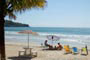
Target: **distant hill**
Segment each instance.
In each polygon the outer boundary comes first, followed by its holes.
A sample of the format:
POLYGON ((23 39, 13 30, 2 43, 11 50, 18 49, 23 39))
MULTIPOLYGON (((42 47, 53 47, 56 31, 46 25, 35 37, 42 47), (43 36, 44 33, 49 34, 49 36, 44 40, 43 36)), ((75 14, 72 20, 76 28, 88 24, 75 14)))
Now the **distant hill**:
POLYGON ((29 27, 29 25, 27 24, 17 23, 19 22, 14 22, 9 20, 5 20, 5 22, 4 26, 7 27, 29 27))

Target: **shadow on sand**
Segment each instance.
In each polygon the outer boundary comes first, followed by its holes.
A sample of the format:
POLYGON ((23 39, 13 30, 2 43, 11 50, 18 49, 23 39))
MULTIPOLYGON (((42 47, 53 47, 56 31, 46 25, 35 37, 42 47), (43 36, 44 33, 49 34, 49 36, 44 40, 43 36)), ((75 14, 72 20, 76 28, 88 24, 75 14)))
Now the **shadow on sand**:
POLYGON ((8 57, 8 59, 15 60, 31 60, 33 58, 31 57, 26 57, 22 56, 24 57, 18 56, 14 56, 12 57, 8 57))

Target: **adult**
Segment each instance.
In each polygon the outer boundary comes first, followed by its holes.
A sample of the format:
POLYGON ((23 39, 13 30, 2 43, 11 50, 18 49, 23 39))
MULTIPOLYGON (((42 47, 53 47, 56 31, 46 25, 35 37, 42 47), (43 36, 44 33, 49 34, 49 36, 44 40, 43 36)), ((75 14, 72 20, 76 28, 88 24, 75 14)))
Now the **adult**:
POLYGON ((49 44, 48 45, 48 41, 46 39, 44 43, 45 46, 49 47, 49 49, 53 49, 53 46, 49 44))
POLYGON ((58 45, 56 48, 58 50, 62 50, 63 47, 62 46, 59 42, 58 45))
POLYGON ((44 43, 45 46, 49 46, 48 41, 46 39, 44 43))

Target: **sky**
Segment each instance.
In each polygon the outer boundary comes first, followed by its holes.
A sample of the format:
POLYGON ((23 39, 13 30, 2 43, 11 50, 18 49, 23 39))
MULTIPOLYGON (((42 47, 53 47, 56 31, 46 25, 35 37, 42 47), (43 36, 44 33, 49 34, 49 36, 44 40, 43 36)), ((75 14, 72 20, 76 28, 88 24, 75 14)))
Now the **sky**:
POLYGON ((25 12, 24 12, 21 14, 17 13, 19 14, 16 14, 17 18, 15 21, 15 22, 19 22, 23 23, 28 24, 33 27, 89 27, 90 29, 90 0, 47 0, 47 7, 46 5, 44 9, 36 9, 28 10, 25 12))

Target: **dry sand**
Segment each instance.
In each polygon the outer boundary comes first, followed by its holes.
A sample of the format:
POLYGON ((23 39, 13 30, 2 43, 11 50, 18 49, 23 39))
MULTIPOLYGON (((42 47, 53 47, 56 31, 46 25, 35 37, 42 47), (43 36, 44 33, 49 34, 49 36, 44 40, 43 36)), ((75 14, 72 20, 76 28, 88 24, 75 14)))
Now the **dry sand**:
MULTIPOLYGON (((80 55, 80 53, 76 55, 69 54, 65 55, 64 52, 64 50, 61 51, 57 50, 44 50, 43 51, 44 47, 42 47, 34 43, 30 43, 30 47, 31 45, 33 47, 32 51, 37 51, 38 55, 37 57, 30 59, 24 58, 26 59, 22 58, 18 59, 19 58, 18 55, 18 51, 22 51, 23 49, 24 46, 25 48, 25 44, 16 43, 12 43, 8 42, 10 43, 6 43, 6 56, 7 60, 90 60, 90 54, 88 55, 86 56, 80 55)), ((88 52, 90 53, 90 51, 88 52)))

